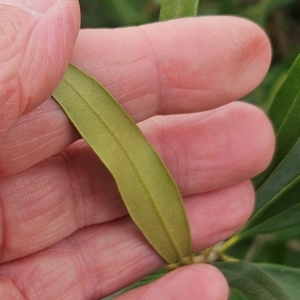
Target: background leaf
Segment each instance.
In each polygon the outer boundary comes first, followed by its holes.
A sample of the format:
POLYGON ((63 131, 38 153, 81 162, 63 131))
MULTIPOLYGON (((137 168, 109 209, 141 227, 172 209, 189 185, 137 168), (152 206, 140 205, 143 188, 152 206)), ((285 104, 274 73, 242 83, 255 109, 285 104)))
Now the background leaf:
POLYGON ((230 296, 229 300, 249 300, 249 297, 247 296, 237 289, 233 288, 231 288, 230 291, 230 296))
POLYGON ((269 111, 269 115, 274 125, 277 141, 275 155, 271 164, 268 169, 256 178, 256 184, 257 188, 256 195, 257 200, 253 216, 248 222, 227 244, 228 245, 233 241, 262 233, 267 233, 300 223, 300 137, 300 55, 298 55, 285 80, 278 90, 270 107, 269 111))
POLYGON ((281 266, 282 265, 260 264, 255 264, 243 261, 237 262, 225 262, 215 263, 215 265, 225 276, 230 286, 232 293, 230 300, 276 300, 299 300, 300 290, 300 269, 281 266))
POLYGON ((273 278, 278 282, 285 292, 289 297, 290 300, 297 300, 299 299, 300 291, 300 269, 298 268, 284 267, 286 266, 267 264, 256 264, 257 266, 269 274, 273 278))
POLYGON ((300 106, 300 55, 298 55, 287 75, 287 77, 278 90, 274 98, 268 111, 268 115, 273 123, 277 139, 276 150, 274 157, 269 167, 260 175, 255 180, 256 188, 259 188, 270 175, 285 158, 299 139, 300 127, 300 120, 299 116, 300 106))

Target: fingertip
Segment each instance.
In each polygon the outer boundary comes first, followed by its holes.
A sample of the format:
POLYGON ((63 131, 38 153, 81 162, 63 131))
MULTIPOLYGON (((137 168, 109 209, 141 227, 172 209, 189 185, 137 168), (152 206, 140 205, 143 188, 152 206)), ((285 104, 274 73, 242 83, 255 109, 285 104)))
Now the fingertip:
POLYGON ((154 282, 142 287, 133 290, 117 298, 118 300, 129 299, 133 300, 142 299, 146 300, 149 299, 179 299, 177 300, 186 299, 213 300, 224 300, 228 299, 229 288, 226 280, 220 271, 211 265, 201 264, 196 264, 177 269, 171 272, 154 282))
POLYGON ((250 20, 244 18, 232 16, 216 16, 208 20, 211 24, 211 30, 216 32, 212 38, 216 47, 220 52, 220 60, 211 71, 211 81, 215 86, 215 97, 221 99, 222 103, 216 102, 219 105, 225 104, 235 100, 240 99, 255 89, 262 81, 269 70, 272 54, 270 41, 265 31, 257 24, 250 20))
POLYGON ((175 110, 180 106, 181 111, 191 112, 195 110, 195 103, 198 110, 212 109, 243 97, 257 87, 263 79, 268 71, 271 59, 271 48, 269 40, 263 29, 253 22, 243 18, 228 16, 210 16, 168 21, 161 24, 145 25, 143 28, 152 44, 153 49, 157 52, 156 61, 159 71, 165 77, 160 80, 162 97, 165 102, 161 109, 163 112, 171 107, 175 110))
POLYGON ((258 140, 256 144, 260 147, 256 150, 260 152, 260 161, 258 161, 259 166, 258 167, 258 171, 256 175, 262 172, 268 167, 272 160, 275 150, 276 138, 274 129, 272 124, 268 116, 258 107, 252 106, 252 108, 256 115, 253 119, 253 124, 256 124, 256 129, 258 140))
MULTIPOLYGON (((178 299, 187 299, 220 300, 224 300, 228 299, 228 285, 226 280, 222 273, 218 269, 211 265, 207 264, 194 264, 174 271, 174 274, 170 273, 170 277, 172 276, 174 286, 179 288, 174 288, 173 295, 178 295, 178 299)), ((167 280, 171 280, 168 277, 167 280)))
POLYGON ((237 84, 236 88, 242 91, 238 97, 238 99, 249 93, 259 85, 264 78, 268 71, 270 66, 272 54, 271 45, 269 38, 262 27, 250 20, 238 17, 232 17, 236 25, 233 24, 231 29, 232 41, 237 49, 236 53, 239 60, 240 65, 237 70, 234 80, 237 84))
MULTIPOLYGON (((246 180, 238 184, 239 188, 236 194, 236 198, 237 197, 240 199, 239 204, 236 205, 240 208, 239 212, 239 216, 235 218, 235 219, 232 223, 232 228, 231 226, 232 234, 233 234, 243 227, 252 215, 255 204, 255 191, 252 183, 251 180, 246 180)), ((233 204, 233 206, 231 210, 231 214, 233 215, 238 212, 237 211, 233 204)))
POLYGON ((233 111, 236 117, 236 127, 243 128, 248 128, 247 131, 248 136, 247 139, 241 135, 239 136, 241 148, 240 150, 241 155, 239 159, 241 163, 247 160, 247 168, 251 177, 256 176, 267 168, 271 161, 275 150, 275 133, 272 124, 264 111, 258 107, 248 103, 242 102, 236 102, 231 105, 233 111))

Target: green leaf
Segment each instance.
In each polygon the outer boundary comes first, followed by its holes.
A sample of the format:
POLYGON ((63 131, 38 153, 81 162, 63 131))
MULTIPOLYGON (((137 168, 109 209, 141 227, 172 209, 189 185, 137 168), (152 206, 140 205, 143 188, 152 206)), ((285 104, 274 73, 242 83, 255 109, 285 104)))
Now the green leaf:
POLYGON ((269 274, 272 278, 278 282, 284 291, 288 296, 290 300, 299 300, 300 292, 300 269, 298 268, 286 267, 287 266, 268 264, 256 264, 257 266, 269 274))
POLYGON ((275 128, 277 139, 277 149, 272 164, 262 175, 257 178, 256 183, 258 187, 256 193, 256 206, 254 210, 254 214, 244 227, 233 237, 225 243, 222 249, 226 249, 240 239, 262 233, 267 233, 295 225, 300 223, 300 204, 299 200, 300 186, 300 119, 299 115, 300 107, 300 54, 292 66, 285 80, 277 92, 273 101, 270 107, 269 114, 275 128))
POLYGON ((268 178, 260 188, 256 192, 256 202, 255 213, 261 209, 268 203, 281 200, 277 196, 285 193, 284 189, 287 190, 291 187, 292 182, 296 180, 300 175, 300 137, 294 147, 277 168, 268 178))
POLYGON ((289 71, 286 79, 277 91, 269 109, 268 114, 274 126, 277 140, 276 151, 273 159, 269 167, 260 175, 254 180, 257 189, 259 188, 276 169, 278 166, 285 158, 297 142, 299 137, 300 127, 300 120, 299 116, 300 106, 300 56, 299 54, 289 71))
POLYGON ((294 269, 285 267, 272 265, 269 269, 267 265, 255 264, 243 261, 237 262, 225 262, 215 263, 215 266, 223 273, 227 280, 232 291, 232 294, 230 300, 285 300, 300 299, 291 297, 297 289, 299 294, 295 294, 299 297, 300 293, 300 286, 293 291, 289 288, 288 284, 289 282, 293 283, 295 279, 300 280, 300 276, 298 268, 294 273, 294 269), (281 270, 281 274, 279 274, 278 270, 281 270), (292 279, 288 277, 292 275, 292 279))
POLYGON ((126 113, 115 99, 110 95, 108 91, 95 80, 74 66, 70 64, 60 84, 52 95, 57 101, 81 135, 102 161, 114 177, 124 202, 131 217, 150 243, 165 260, 170 263, 179 261, 191 253, 191 243, 189 226, 180 194, 172 178, 160 158, 150 145, 134 122, 126 113))
POLYGON ((270 107, 272 101, 281 84, 283 83, 286 78, 288 72, 293 63, 300 52, 300 45, 292 51, 285 57, 283 61, 273 66, 269 71, 261 84, 252 92, 243 98, 243 101, 249 102, 262 108, 263 110, 268 111, 270 107))
POLYGON ((249 300, 249 297, 247 296, 237 289, 233 288, 230 288, 230 296, 229 300, 249 300))
POLYGON ((230 300, 267 300, 299 300, 300 290, 300 269, 280 265, 268 264, 256 264, 243 261, 237 262, 227 262, 215 263, 215 266, 220 269, 228 281, 231 291, 230 300))
POLYGON ((300 190, 300 176, 293 183, 288 186, 270 203, 264 207, 253 217, 250 220, 246 225, 237 235, 239 239, 251 236, 262 233, 267 233, 271 232, 292 226, 300 223, 300 204, 299 200, 300 190))
POLYGON ((196 16, 198 7, 199 0, 162 0, 161 2, 160 21, 163 21, 178 18, 193 16, 196 16))

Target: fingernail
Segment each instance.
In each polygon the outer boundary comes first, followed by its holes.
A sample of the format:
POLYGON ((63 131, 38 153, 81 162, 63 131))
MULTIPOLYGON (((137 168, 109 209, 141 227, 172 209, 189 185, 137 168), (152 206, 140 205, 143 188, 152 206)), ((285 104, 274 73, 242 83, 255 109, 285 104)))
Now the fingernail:
POLYGON ((43 14, 47 12, 52 6, 55 2, 57 0, 0 0, 0 4, 3 4, 12 6, 17 7, 30 12, 33 13, 43 14))

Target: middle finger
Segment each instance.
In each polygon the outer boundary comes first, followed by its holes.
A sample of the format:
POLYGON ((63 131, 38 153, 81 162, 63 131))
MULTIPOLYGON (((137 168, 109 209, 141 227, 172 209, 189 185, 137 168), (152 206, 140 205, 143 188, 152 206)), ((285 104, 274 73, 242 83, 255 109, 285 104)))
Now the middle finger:
MULTIPOLYGON (((6 229, 5 246, 3 260, 10 260, 42 249, 69 235, 81 227, 97 223, 106 222, 123 216, 126 212, 112 177, 91 150, 85 145, 83 141, 79 141, 67 149, 64 153, 50 158, 32 167, 20 174, 2 179, 0 186, 0 196, 4 209, 2 221, 6 229)), ((244 103, 234 103, 209 112, 175 116, 157 117, 144 122, 139 125, 146 136, 162 157, 179 186, 180 191, 183 196, 202 193, 238 183, 255 175, 265 167, 270 160, 273 149, 274 139, 271 126, 265 116, 259 109, 244 103)))

